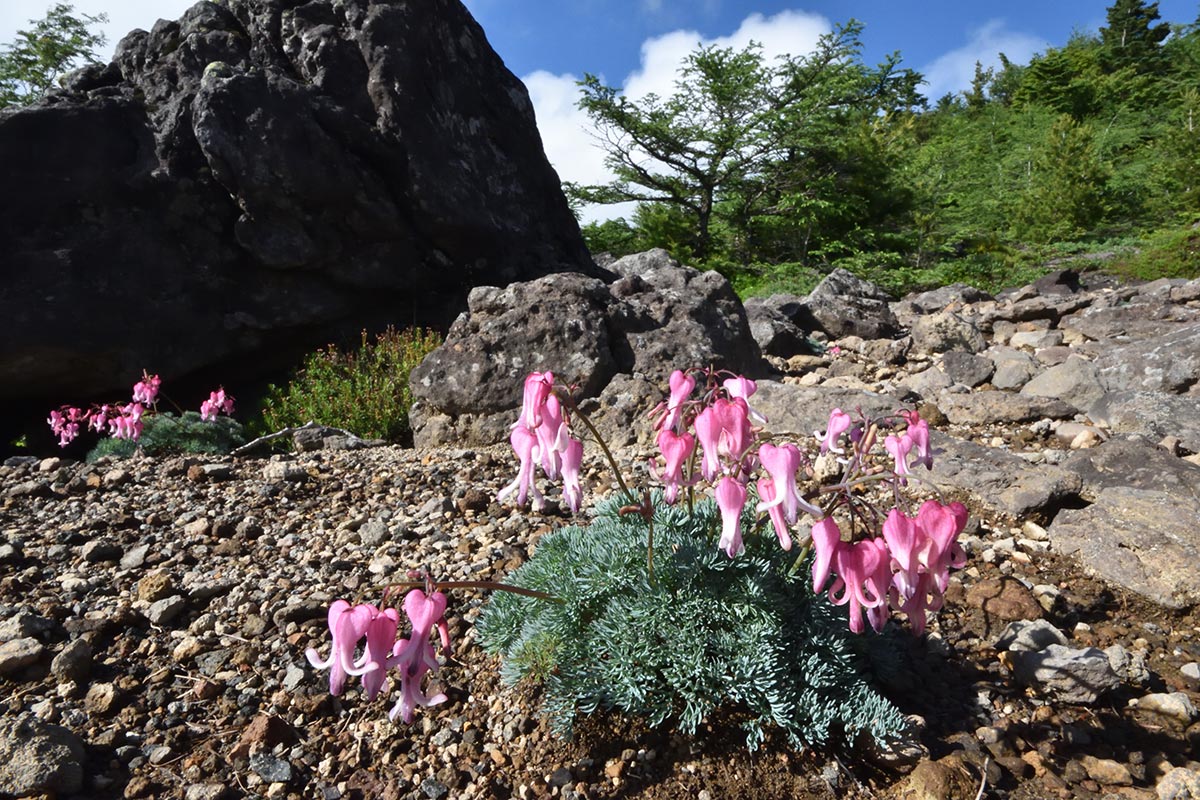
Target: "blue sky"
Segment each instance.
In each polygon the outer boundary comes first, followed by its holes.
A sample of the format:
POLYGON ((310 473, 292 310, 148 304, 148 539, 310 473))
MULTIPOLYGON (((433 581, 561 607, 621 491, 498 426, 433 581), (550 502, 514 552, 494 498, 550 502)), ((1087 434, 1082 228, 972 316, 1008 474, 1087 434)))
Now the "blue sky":
MULTIPOLYGON (((465 0, 510 70, 525 81, 533 99, 546 152, 564 180, 602 182, 606 174, 600 154, 586 134, 587 119, 574 106, 578 94, 574 83, 586 73, 598 74, 609 84, 623 87, 631 97, 670 91, 678 61, 699 43, 740 47, 753 40, 762 44, 766 55, 807 53, 818 36, 852 17, 864 23, 864 60, 876 64, 893 51, 900 51, 903 65, 923 73, 930 84, 923 89, 932 100, 968 86, 976 60, 994 66, 1000 51, 1019 64, 1049 46, 1063 45, 1074 31, 1093 32, 1104 23, 1107 0, 830 0, 786 2, 771 0, 465 0)), ((110 14, 108 52, 126 31, 138 27, 149 29, 158 17, 177 18, 191 3, 187 0, 75 0, 78 11, 110 14)), ((42 17, 52 0, 0 0, 0 43, 9 43, 28 20, 42 17)), ((1161 19, 1175 23, 1193 23, 1200 12, 1198 0, 1159 0, 1161 19)), ((585 219, 602 215, 591 209, 585 219)))

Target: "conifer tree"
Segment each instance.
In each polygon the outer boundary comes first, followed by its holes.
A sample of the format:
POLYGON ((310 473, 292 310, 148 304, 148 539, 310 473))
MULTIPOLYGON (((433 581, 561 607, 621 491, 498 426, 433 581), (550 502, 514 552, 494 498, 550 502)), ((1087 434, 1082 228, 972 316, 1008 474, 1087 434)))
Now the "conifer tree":
POLYGON ((1160 71, 1164 65, 1160 46, 1170 33, 1170 26, 1165 23, 1155 24, 1160 18, 1157 1, 1148 3, 1138 0, 1117 0, 1107 10, 1107 26, 1101 28, 1100 33, 1104 51, 1104 61, 1110 72, 1129 67, 1140 73, 1160 71))

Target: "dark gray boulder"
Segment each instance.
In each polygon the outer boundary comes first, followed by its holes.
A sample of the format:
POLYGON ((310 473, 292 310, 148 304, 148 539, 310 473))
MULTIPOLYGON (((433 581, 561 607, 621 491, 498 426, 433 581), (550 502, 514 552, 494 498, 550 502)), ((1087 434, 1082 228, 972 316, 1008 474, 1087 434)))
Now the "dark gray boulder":
POLYGON ((782 298, 799 298, 793 295, 774 295, 766 298, 759 297, 746 300, 745 307, 751 333, 763 354, 785 358, 798 354, 812 354, 815 349, 806 331, 794 322, 781 307, 791 304, 792 300, 778 301, 782 298))
POLYGON ((858 277, 846 270, 838 268, 825 277, 808 295, 793 321, 805 330, 821 330, 834 339, 852 335, 865 339, 894 338, 900 334, 900 325, 889 305, 893 298, 881 287, 858 277))
POLYGON ((500 288, 480 287, 471 292, 468 310, 455 321, 443 345, 427 357, 409 376, 415 402, 411 416, 417 446, 455 442, 487 444, 503 441, 520 405, 524 375, 534 371, 552 371, 559 380, 577 386, 577 399, 601 397, 612 429, 630 426, 629 405, 605 390, 617 375, 637 377, 638 397, 650 395, 647 384, 664 387, 672 370, 706 365, 754 376, 762 375, 765 366, 749 329, 744 309, 726 280, 716 272, 701 272, 679 265, 660 249, 621 258, 607 267, 617 279, 611 283, 577 274, 558 274, 500 288))
POLYGON ((1095 361, 1096 371, 1101 383, 1107 391, 1152 391, 1172 393, 1181 393, 1200 385, 1200 322, 1178 327, 1170 332, 1104 350, 1095 361))
POLYGON ((527 91, 491 48, 482 30, 458 0, 382 4, 364 0, 238 0, 225 4, 199 2, 181 17, 122 38, 111 64, 75 73, 60 90, 30 108, 0 111, 0 183, 7 187, 0 211, 0 238, 5 242, 0 313, 8 322, 0 333, 0 403, 33 402, 41 420, 45 405, 111 392, 121 397, 145 367, 174 381, 204 368, 228 384, 238 370, 257 373, 361 328, 450 321, 475 285, 503 285, 561 271, 600 273, 591 262, 553 171, 544 155, 527 91))

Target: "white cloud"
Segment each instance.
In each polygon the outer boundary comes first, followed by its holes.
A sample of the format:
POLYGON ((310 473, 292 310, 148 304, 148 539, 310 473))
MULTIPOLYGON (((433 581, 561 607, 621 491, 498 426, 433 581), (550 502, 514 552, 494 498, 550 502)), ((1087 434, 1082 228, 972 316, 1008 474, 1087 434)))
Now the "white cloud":
POLYGON ((999 53, 1003 52, 1012 63, 1026 63, 1037 52, 1043 51, 1049 46, 1046 41, 1025 33, 1006 30, 1004 20, 993 19, 971 32, 967 43, 942 55, 918 71, 925 76, 927 84, 920 89, 932 103, 948 93, 957 93, 969 88, 975 73, 975 65, 977 61, 985 68, 999 68, 999 53))
MULTIPOLYGON (((85 14, 95 16, 105 13, 109 16, 109 23, 91 28, 103 32, 107 38, 107 43, 100 53, 101 60, 108 60, 119 40, 132 30, 138 28, 149 30, 159 18, 178 19, 196 0, 72 0, 77 15, 85 14)), ((5 0, 0 5, 0 43, 6 44, 15 40, 18 30, 30 28, 29 21, 44 18, 54 0, 5 0)))
MULTIPOLYGON (((752 41, 758 42, 766 59, 771 60, 782 54, 803 54, 811 51, 821 35, 832 30, 829 21, 822 16, 796 11, 784 11, 768 18, 758 13, 749 15, 729 36, 706 39, 694 30, 677 30, 647 40, 642 44, 640 66, 620 84, 629 98, 641 99, 651 92, 666 97, 673 92, 678 71, 686 56, 699 45, 742 49, 752 41)), ((575 76, 539 71, 523 77, 536 111, 539 129, 548 158, 564 181, 595 184, 608 181, 612 176, 604 165, 604 155, 588 132, 593 130, 585 113, 576 107, 579 94, 575 76)), ((590 206, 583 210, 584 222, 627 216, 632 210, 629 204, 616 206, 590 206)))

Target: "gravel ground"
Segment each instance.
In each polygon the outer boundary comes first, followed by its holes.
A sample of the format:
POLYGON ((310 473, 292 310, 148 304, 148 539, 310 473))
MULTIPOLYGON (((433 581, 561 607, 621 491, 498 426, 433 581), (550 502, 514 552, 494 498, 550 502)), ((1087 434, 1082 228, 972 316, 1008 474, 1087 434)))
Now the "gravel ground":
MULTIPOLYGON (((587 720, 572 741, 555 740, 537 715, 536 687, 502 687, 495 662, 474 643, 472 627, 483 596, 455 591, 449 607, 455 654, 435 676, 449 700, 405 726, 387 721, 390 697, 368 703, 355 687, 331 699, 325 674, 309 667, 303 653, 309 645, 328 653, 325 612, 332 599, 378 601, 383 583, 424 566, 440 579, 499 580, 523 561, 540 536, 569 519, 555 508, 536 515, 495 503, 495 492, 509 480, 516 461, 502 449, 420 451, 381 447, 256 458, 142 458, 89 465, 55 459, 10 461, 0 469, 0 680, 6 696, 0 717, 0 791, 96 798, 475 798, 976 797, 1057 797, 1200 798, 1200 764, 1189 760, 1200 744, 1197 616, 1170 613, 1084 576, 1073 564, 1047 555, 1037 528, 1011 529, 982 519, 966 538, 972 564, 954 578, 945 609, 926 638, 907 642, 906 670, 887 679, 884 690, 922 723, 919 747, 906 759, 858 750, 797 754, 771 738, 755 756, 745 754, 733 722, 717 718, 694 740, 604 713, 587 720), (1095 702, 1067 702, 1016 676, 1017 663, 995 642, 1009 621, 1045 618, 1077 648, 1097 647, 1120 669, 1119 684, 1095 702)), ((599 463, 591 462, 592 497, 599 489, 599 463)))

